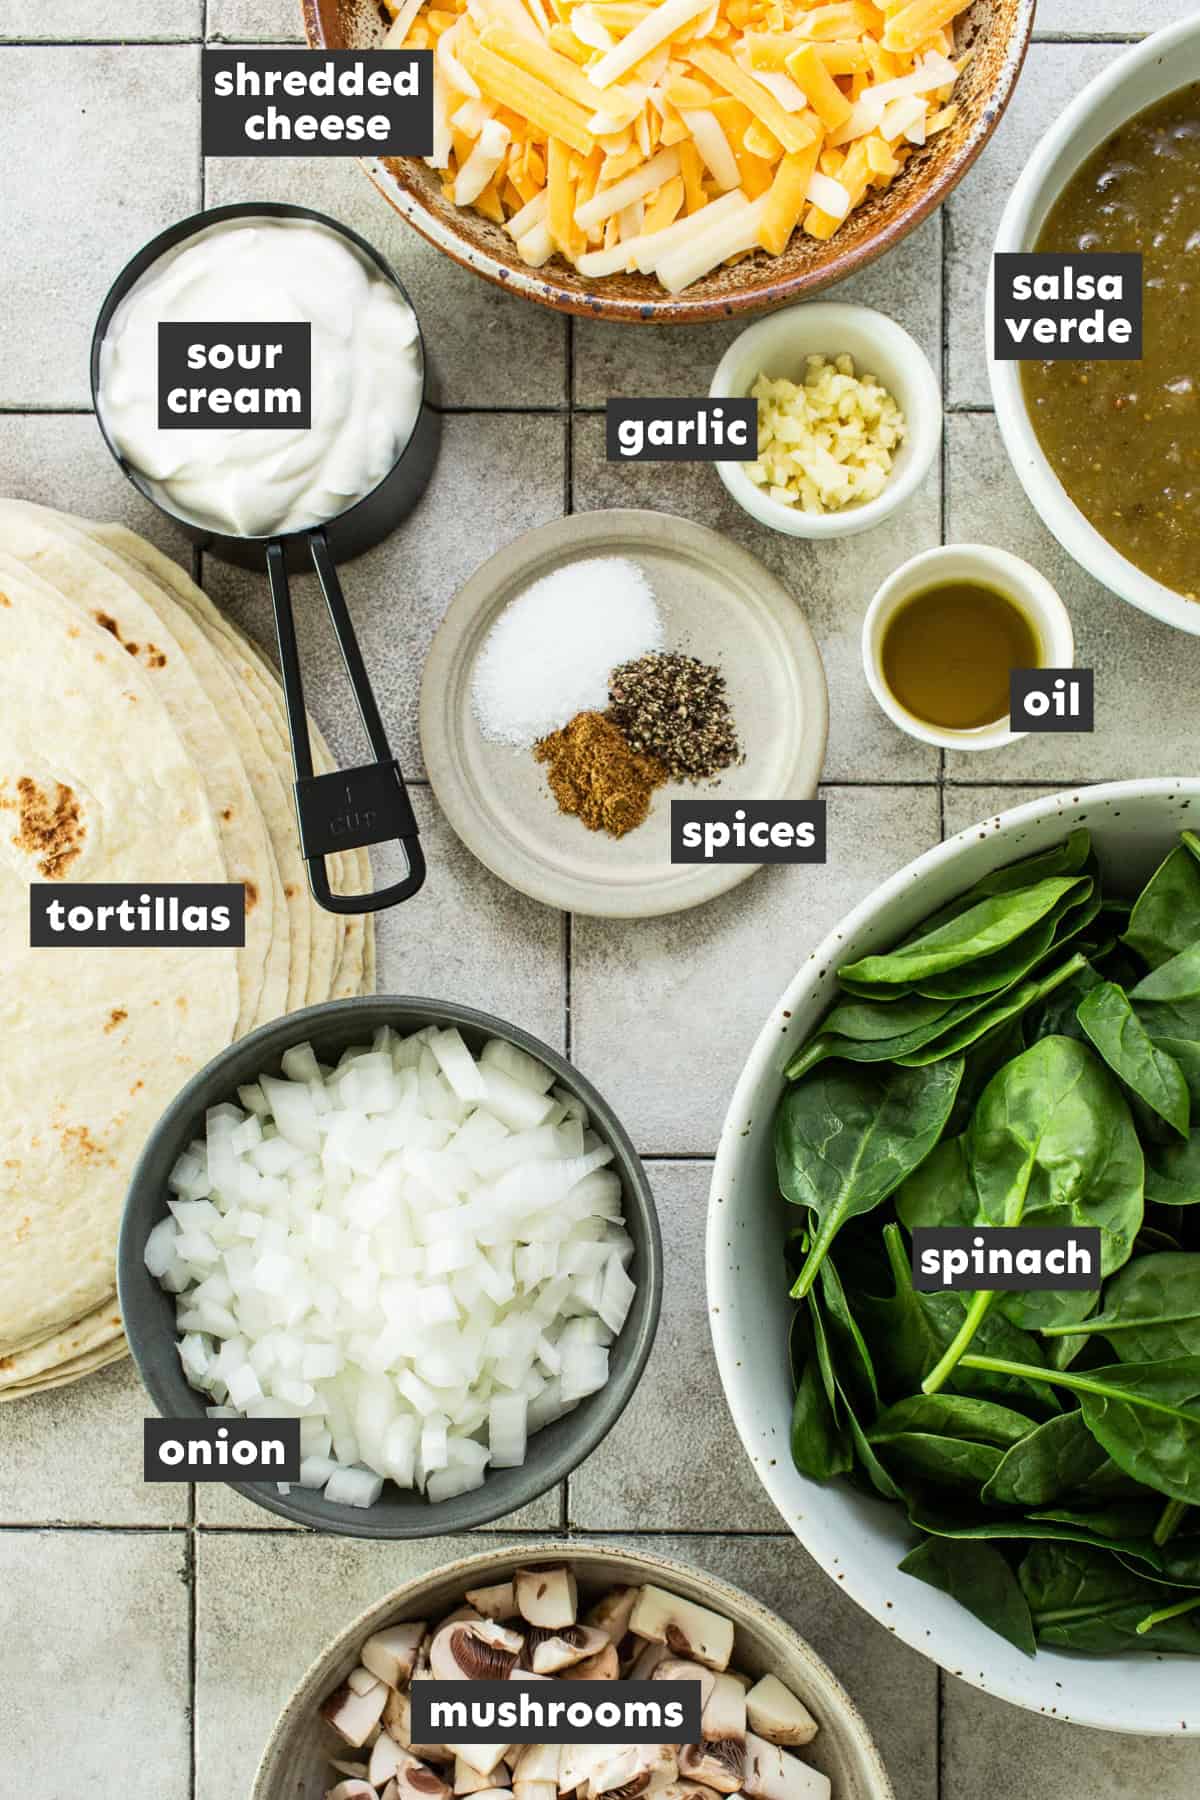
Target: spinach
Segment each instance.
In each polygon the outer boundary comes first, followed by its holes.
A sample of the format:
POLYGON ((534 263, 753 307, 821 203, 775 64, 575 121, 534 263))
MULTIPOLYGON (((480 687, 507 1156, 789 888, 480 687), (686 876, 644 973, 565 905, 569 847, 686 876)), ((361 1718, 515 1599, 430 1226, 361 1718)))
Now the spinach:
POLYGON ((1005 1556, 987 1543, 928 1537, 921 1543, 899 1563, 900 1570, 955 1598, 978 1618, 1030 1657, 1037 1651, 1028 1602, 1005 1556))
POLYGON ((1186 834, 1133 902, 1107 894, 1082 830, 1022 862, 991 873, 912 930, 899 946, 846 965, 837 1003, 793 1060, 775 1124, 779 1190, 798 1209, 783 1261, 798 1304, 792 1330, 794 1462, 813 1480, 840 1478, 902 1507, 922 1540, 901 1567, 957 1599, 1028 1654, 1039 1643, 1101 1654, 1135 1648, 1200 1654, 1200 838, 1186 834), (903 1228, 1100 1227, 1103 1283, 1100 1293, 918 1293, 903 1228))
MULTIPOLYGON (((1153 1362, 1200 1356, 1200 1254, 1167 1251, 1143 1256, 1123 1269, 1104 1290, 1104 1311, 1071 1328, 1078 1335, 1103 1334, 1121 1362, 1153 1362)), ((1042 1336, 1053 1336, 1064 1328, 1048 1327, 1042 1336)))
POLYGON ((1013 893, 983 898, 965 912, 900 949, 884 955, 869 956, 839 969, 839 976, 854 992, 856 985, 870 988, 911 986, 1005 949, 1041 922, 1063 898, 1076 892, 1087 878, 1069 876, 1048 878, 1013 893))
POLYGON ((1200 1654, 1200 1632, 1190 1617, 1172 1621, 1152 1637, 1139 1635, 1138 1626, 1161 1606, 1162 1589, 1089 1546, 1042 1543, 1034 1546, 1023 1559, 1018 1574, 1039 1643, 1082 1653, 1113 1654, 1142 1650, 1200 1654))
POLYGON ((1186 847, 1176 846, 1150 879, 1134 906, 1122 941, 1153 969, 1200 941, 1200 866, 1186 847))
POLYGON ((1190 1125, 1188 1089, 1178 1063, 1150 1038, 1122 989, 1112 982, 1103 982, 1092 989, 1079 1004, 1077 1018, 1086 1035, 1121 1082, 1186 1139, 1190 1125))
POLYGON ((817 1221, 813 1244, 792 1292, 799 1299, 808 1293, 837 1233, 847 1220, 877 1208, 936 1145, 951 1109, 962 1072, 961 1057, 920 1070, 888 1069, 878 1074, 855 1066, 836 1064, 818 1069, 786 1094, 777 1115, 775 1141, 779 1186, 786 1200, 809 1209, 817 1221))
MULTIPOLYGON (((1126 1262, 1143 1219, 1143 1156, 1128 1108, 1113 1079, 1087 1048, 1068 1038, 1044 1038, 998 1072, 981 1097, 964 1141, 966 1173, 976 1199, 974 1226, 1100 1227, 1102 1273, 1110 1274, 1126 1262)), ((973 1295, 960 1333, 923 1384, 926 1393, 938 1390, 970 1343, 981 1320, 996 1302, 1011 1321, 1027 1328, 1081 1319, 1094 1306, 1093 1294, 1042 1292, 997 1294, 986 1289, 973 1295)))
POLYGON ((1017 1365, 999 1368, 999 1359, 963 1358, 971 1367, 991 1367, 1005 1373, 1057 1383, 1077 1394, 1086 1424, 1101 1445, 1126 1473, 1155 1491, 1190 1505, 1200 1503, 1200 1357, 1188 1356, 1163 1361, 1109 1365, 1085 1374, 1043 1371, 1040 1377, 1017 1365))
POLYGON ((981 1496, 986 1504, 1041 1508, 1083 1489, 1111 1460, 1092 1435, 1077 1409, 1039 1423, 1008 1451, 981 1496))

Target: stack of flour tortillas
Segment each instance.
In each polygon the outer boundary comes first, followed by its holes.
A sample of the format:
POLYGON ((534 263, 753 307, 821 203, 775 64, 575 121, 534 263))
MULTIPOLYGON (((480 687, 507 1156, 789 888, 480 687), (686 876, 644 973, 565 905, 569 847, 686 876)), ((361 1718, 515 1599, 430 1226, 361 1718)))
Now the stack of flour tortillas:
MULTIPOLYGON (((289 1010, 374 989, 371 922, 324 912, 310 897, 298 843, 282 690, 266 661, 174 563, 124 528, 96 525, 24 503, 0 500, 0 964, 0 1401, 70 1382, 126 1353, 115 1295, 114 1251, 129 1174, 152 1127, 181 1084, 231 1040, 289 1010), (240 882, 246 887, 245 948, 29 947, 29 884, 55 881, 122 883, 240 882)), ((364 892, 372 884, 366 850, 328 860, 335 891, 364 892)), ((317 770, 335 766, 313 727, 317 770)))

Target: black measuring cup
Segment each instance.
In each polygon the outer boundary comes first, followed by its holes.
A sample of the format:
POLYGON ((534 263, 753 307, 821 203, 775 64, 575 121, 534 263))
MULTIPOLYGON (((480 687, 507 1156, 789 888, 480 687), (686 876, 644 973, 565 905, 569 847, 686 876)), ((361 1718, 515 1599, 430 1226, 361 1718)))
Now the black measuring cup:
POLYGON ((242 537, 205 527, 166 506, 150 481, 128 462, 109 436, 99 403, 101 348, 116 309, 145 272, 171 250, 222 222, 260 218, 315 222, 349 242, 408 300, 407 292, 390 267, 367 241, 334 219, 305 207, 278 203, 245 203, 213 209, 182 220, 152 240, 128 263, 108 293, 97 320, 91 348, 92 403, 107 446, 133 486, 202 549, 235 566, 266 569, 273 604, 295 776, 295 795, 301 850, 313 896, 326 911, 347 914, 373 912, 409 898, 423 885, 426 869, 415 818, 399 764, 392 754, 339 581, 336 562, 349 560, 382 541, 417 503, 432 473, 440 435, 440 420, 429 404, 429 370, 418 320, 417 330, 423 380, 422 401, 412 430, 390 469, 371 492, 319 525, 285 533, 242 537), (324 774, 314 773, 301 666, 287 575, 315 570, 374 761, 324 774), (390 841, 398 841, 406 859, 405 878, 381 891, 352 895, 333 894, 325 866, 329 854, 390 841))

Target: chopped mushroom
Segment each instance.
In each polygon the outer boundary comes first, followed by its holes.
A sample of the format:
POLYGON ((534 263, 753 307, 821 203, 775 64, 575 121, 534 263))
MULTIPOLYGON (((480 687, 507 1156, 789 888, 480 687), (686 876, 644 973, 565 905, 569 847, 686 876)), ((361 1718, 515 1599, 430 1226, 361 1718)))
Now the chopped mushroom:
POLYGON ((531 1656, 533 1672, 550 1676, 568 1668, 611 1647, 603 1632, 584 1626, 570 1625, 560 1631, 547 1633, 534 1630, 530 1635, 531 1656))
POLYGON ((496 1765, 494 1770, 487 1773, 481 1773, 459 1754, 455 1758, 453 1792, 458 1797, 475 1795, 484 1790, 496 1785, 495 1776, 503 1780, 506 1772, 506 1766, 502 1760, 496 1765))
MULTIPOLYGON (((456 1743, 451 1746, 456 1756, 484 1776, 491 1778, 498 1766, 506 1757, 512 1746, 505 1743, 496 1744, 456 1743)), ((477 1792, 491 1791, 492 1784, 488 1783, 477 1792)))
POLYGON ((326 1791, 325 1800, 378 1800, 376 1789, 366 1781, 354 1777, 338 1783, 335 1787, 326 1791))
POLYGON ((451 1790, 438 1774, 410 1753, 402 1752, 394 1777, 398 1800, 450 1800, 451 1790))
POLYGON ((647 1680, 652 1679, 658 1667, 666 1660, 671 1660, 671 1653, 665 1643, 653 1642, 641 1643, 641 1640, 634 1639, 640 1646, 628 1670, 628 1680, 647 1680))
POLYGON ((573 1572, 562 1566, 545 1568, 518 1569, 513 1577, 517 1605, 522 1618, 532 1626, 555 1631, 574 1625, 577 1617, 577 1586, 573 1572))
POLYGON ((648 1583, 641 1591, 631 1613, 630 1628, 636 1635, 666 1645, 679 1656, 692 1658, 716 1670, 725 1670, 733 1650, 733 1627, 730 1621, 704 1607, 671 1594, 648 1583))
POLYGON ((420 1649, 426 1634, 426 1624, 422 1621, 395 1625, 374 1635, 365 1642, 360 1653, 364 1669, 395 1690, 410 1682, 420 1649))
POLYGON ((381 1787, 396 1776, 408 1754, 406 1749, 384 1731, 372 1747, 368 1776, 373 1786, 381 1787))
POLYGON ((430 1644, 430 1667, 433 1678, 439 1680, 482 1679, 503 1680, 508 1678, 524 1646, 523 1635, 491 1621, 473 1619, 462 1622, 452 1621, 440 1627, 430 1644))
POLYGON ((817 1735, 817 1723, 799 1699, 773 1675, 767 1674, 748 1691, 746 1703, 749 1728, 759 1736, 776 1745, 805 1745, 817 1735))
POLYGON ((364 1693, 358 1692, 347 1682, 327 1699, 321 1709, 322 1716, 346 1743, 357 1749, 365 1744, 381 1718, 389 1691, 383 1683, 372 1678, 372 1687, 364 1693))
POLYGON ((587 1791, 593 1800, 633 1800, 637 1797, 653 1793, 675 1781, 678 1769, 674 1748, 668 1744, 619 1748, 603 1747, 607 1753, 604 1759, 593 1766, 587 1791))
POLYGON ((687 1746, 681 1752, 679 1766, 682 1775, 726 1794, 736 1793, 742 1785, 746 1761, 746 1694, 736 1678, 724 1674, 717 1676, 702 1715, 702 1740, 699 1745, 687 1746))
POLYGON ((753 1733, 747 1733, 746 1771, 742 1790, 754 1800, 829 1800, 831 1786, 828 1778, 786 1751, 753 1733))
POLYGON ((616 1647, 610 1641, 598 1652, 561 1671, 562 1678, 568 1680, 618 1680, 620 1675, 620 1664, 616 1647))
POLYGON ((466 1600, 482 1617, 502 1622, 517 1616, 518 1609, 513 1582, 509 1581, 479 1589, 466 1591, 466 1600))
POLYGON ((623 1587, 612 1591, 591 1608, 585 1616, 585 1623, 606 1633, 612 1643, 619 1646, 629 1630, 629 1619, 640 1590, 635 1587, 623 1587))
POLYGON ((347 1676, 347 1684, 353 1692, 361 1696, 370 1693, 381 1678, 373 1673, 364 1666, 358 1666, 347 1676))
POLYGON ((652 1680, 696 1681, 701 1685, 701 1708, 707 1706, 717 1680, 716 1674, 696 1662, 666 1655, 658 1663, 652 1673, 652 1680))

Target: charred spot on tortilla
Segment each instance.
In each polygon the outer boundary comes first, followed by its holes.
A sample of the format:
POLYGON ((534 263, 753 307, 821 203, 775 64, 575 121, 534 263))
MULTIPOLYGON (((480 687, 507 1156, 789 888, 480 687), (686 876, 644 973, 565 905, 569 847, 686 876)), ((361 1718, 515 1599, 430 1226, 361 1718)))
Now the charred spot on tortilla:
POLYGON ((12 602, 6 594, 0 591, 0 604, 7 608, 11 608, 12 602))
POLYGON ((60 1133, 60 1146, 65 1157, 84 1163, 94 1162, 102 1159, 105 1153, 102 1147, 96 1143, 86 1125, 65 1126, 60 1133))
POLYGON ((106 1034, 110 1033, 129 1017, 127 1011, 121 1008, 113 1008, 108 1020, 103 1029, 106 1034))
POLYGON ((39 872, 48 879, 61 879, 71 864, 81 853, 86 831, 78 798, 70 788, 57 781, 54 803, 29 775, 18 778, 19 829, 11 840, 16 847, 36 859, 39 872))
POLYGON ((96 610, 93 615, 100 626, 120 641, 120 634, 117 620, 103 611, 96 610))
POLYGON ((246 911, 250 912, 257 903, 259 895, 257 886, 252 880, 245 880, 243 884, 245 891, 245 899, 246 911))

